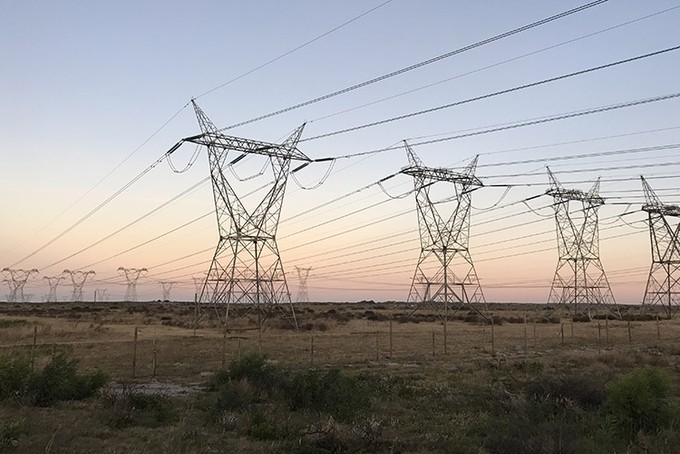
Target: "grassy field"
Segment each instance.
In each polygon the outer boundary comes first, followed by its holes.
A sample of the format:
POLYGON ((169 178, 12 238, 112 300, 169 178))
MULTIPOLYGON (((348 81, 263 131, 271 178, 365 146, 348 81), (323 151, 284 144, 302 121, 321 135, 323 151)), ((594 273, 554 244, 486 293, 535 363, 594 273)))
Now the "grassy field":
MULTIPOLYGON (((69 304, 21 304, 0 306, 0 373, 14 373, 19 358, 37 374, 52 370, 56 357, 77 360, 78 374, 102 371, 111 379, 102 389, 83 399, 66 398, 48 405, 37 404, 30 386, 8 395, 0 381, 0 451, 25 452, 461 452, 487 453, 538 452, 677 452, 680 391, 680 321, 639 316, 637 307, 626 312, 624 321, 602 317, 586 322, 573 322, 567 313, 530 305, 489 305, 493 323, 471 310, 452 311, 446 321, 431 311, 392 304, 314 304, 297 306, 298 332, 276 313, 261 328, 247 317, 233 319, 225 333, 213 315, 193 329, 194 306, 180 303, 73 303, 69 304)), ((26 383, 48 383, 33 377, 26 383)))

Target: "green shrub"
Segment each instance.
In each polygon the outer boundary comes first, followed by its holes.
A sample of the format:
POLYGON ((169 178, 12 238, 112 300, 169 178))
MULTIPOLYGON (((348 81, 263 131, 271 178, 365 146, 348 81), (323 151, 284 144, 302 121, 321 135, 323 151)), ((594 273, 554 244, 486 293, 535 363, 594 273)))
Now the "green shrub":
POLYGON ((565 404, 574 404, 583 409, 592 410, 599 408, 604 401, 606 396, 605 387, 601 381, 581 376, 570 376, 557 379, 553 378, 534 382, 527 389, 527 397, 534 401, 543 401, 548 400, 565 404))
POLYGON ((147 394, 136 392, 127 386, 119 390, 108 390, 102 394, 102 402, 104 421, 108 426, 119 429, 134 426, 154 428, 170 424, 178 420, 178 413, 170 399, 162 395, 147 394))
POLYGON ((671 391, 671 379, 665 371, 653 368, 645 368, 630 373, 614 382, 609 386, 606 402, 606 408, 613 424, 620 434, 631 440, 641 431, 649 433, 654 433, 670 425, 672 419, 673 411, 669 398, 671 391))
POLYGON ((0 399, 16 398, 20 398, 27 395, 29 383, 31 379, 31 370, 30 363, 26 357, 17 356, 11 357, 0 356, 0 399))
POLYGON ((78 361, 74 359, 69 360, 62 354, 57 354, 45 367, 41 372, 33 374, 30 384, 31 401, 35 404, 41 406, 49 406, 58 401, 67 400, 81 400, 89 397, 96 393, 108 381, 108 377, 100 371, 92 373, 78 374, 77 367, 78 361))
POLYGON ((274 425, 269 420, 263 411, 258 408, 253 408, 250 415, 250 425, 248 431, 248 435, 253 438, 259 440, 272 440, 278 438, 279 434, 274 425))
POLYGON ((350 421, 362 410, 367 407, 369 402, 368 393, 364 384, 355 378, 346 376, 339 369, 332 369, 326 372, 315 369, 311 369, 297 373, 293 376, 286 393, 289 406, 291 410, 309 409, 328 414, 339 420, 350 421))
POLYGON ((217 421, 224 413, 242 409, 248 407, 256 401, 255 397, 250 389, 242 383, 228 382, 222 386, 218 396, 214 404, 210 406, 208 412, 210 420, 213 422, 217 421))
POLYGON ((267 360, 266 356, 258 354, 247 354, 241 358, 232 361, 229 367, 229 377, 233 380, 237 381, 245 379, 252 385, 259 390, 265 392, 270 395, 277 389, 282 387, 285 382, 285 376, 280 368, 267 360))
POLYGON ((27 420, 22 419, 14 421, 0 421, 0 451, 3 451, 16 445, 20 437, 28 433, 28 429, 26 421, 27 420))

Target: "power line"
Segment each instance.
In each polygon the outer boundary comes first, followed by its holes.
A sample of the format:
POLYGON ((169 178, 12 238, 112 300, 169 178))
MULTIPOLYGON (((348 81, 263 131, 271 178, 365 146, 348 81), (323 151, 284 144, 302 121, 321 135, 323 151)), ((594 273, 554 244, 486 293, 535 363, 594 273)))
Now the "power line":
POLYGON ((268 66, 285 57, 329 35, 338 30, 377 10, 390 3, 393 0, 388 0, 374 7, 320 35, 270 60, 227 81, 193 98, 194 99, 198 99, 214 92, 257 71, 268 66))
POLYGON ((675 46, 669 48, 605 64, 534 82, 478 96, 473 97, 439 106, 381 120, 314 136, 301 140, 301 142, 315 140, 377 126, 418 116, 486 99, 562 80, 590 73, 647 58, 678 50, 680 46, 675 46))
POLYGON ((285 113, 341 95, 408 72, 485 45, 568 16, 604 3, 608 0, 597 0, 586 4, 560 13, 512 30, 449 52, 440 55, 432 58, 406 67, 333 92, 266 114, 244 121, 222 128, 220 131, 231 129, 245 125, 285 113))

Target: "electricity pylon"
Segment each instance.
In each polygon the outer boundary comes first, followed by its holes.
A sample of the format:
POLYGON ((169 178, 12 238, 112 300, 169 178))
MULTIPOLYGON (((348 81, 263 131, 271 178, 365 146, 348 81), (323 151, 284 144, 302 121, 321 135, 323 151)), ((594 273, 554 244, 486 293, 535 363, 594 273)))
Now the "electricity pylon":
MULTIPOLYGON (((409 165, 400 172, 413 177, 421 246, 421 250, 408 297, 408 302, 424 303, 438 311, 443 305, 444 317, 448 317, 449 305, 455 304, 460 308, 469 303, 486 303, 469 249, 471 199, 472 191, 484 185, 474 174, 476 169, 477 157, 475 157, 461 173, 445 168, 431 168, 424 165, 409 145, 405 142, 409 165), (436 183, 448 183, 452 186, 455 199, 453 211, 447 220, 442 217, 430 195, 430 191, 436 183)), ((476 311, 481 313, 478 309, 472 306, 476 311)))
POLYGON ((47 296, 47 302, 58 302, 57 295, 57 288, 60 282, 64 277, 62 273, 62 275, 52 276, 53 277, 43 276, 43 280, 47 281, 50 288, 49 292, 47 296))
POLYGON ((298 290, 296 302, 299 303, 308 303, 309 299, 307 287, 307 279, 312 268, 310 267, 306 268, 302 268, 295 266, 298 276, 298 290))
POLYGON ((71 300, 74 302, 83 302, 83 288, 86 281, 89 276, 94 276, 96 273, 93 271, 73 271, 66 269, 62 273, 70 277, 73 287, 72 295, 71 300))
POLYGON ((606 201, 599 195, 600 179, 597 180, 588 192, 564 188, 547 166, 550 183, 550 189, 545 193, 553 198, 557 234, 559 259, 547 303, 565 306, 573 317, 583 317, 592 318, 592 308, 603 306, 620 318, 620 314, 599 256, 599 241, 598 210, 606 201))
POLYGON ((207 147, 218 226, 219 239, 208 274, 203 285, 197 306, 197 322, 204 313, 204 303, 211 303, 225 326, 228 322, 230 306, 247 316, 255 310, 259 326, 265 321, 273 308, 280 310, 288 321, 297 329, 297 322, 276 240, 276 234, 291 161, 297 160, 309 163, 311 159, 296 148, 305 124, 294 131, 281 145, 225 135, 217 129, 196 103, 192 102, 202 133, 196 136, 183 139, 168 152, 170 153, 186 141, 207 147), (250 154, 262 155, 267 158, 273 174, 273 180, 267 193, 252 212, 246 209, 227 178, 228 168, 250 154), (241 154, 234 159, 227 161, 230 150, 241 154))
POLYGON ((173 281, 161 281, 160 284, 162 288, 162 301, 169 301, 170 299, 170 294, 172 287, 177 283, 173 281))
POLYGON ((37 269, 28 270, 4 268, 2 272, 5 276, 11 293, 8 296, 8 302, 20 303, 25 302, 24 287, 29 278, 39 273, 37 269))
POLYGON ((99 301, 100 302, 105 302, 109 300, 108 290, 105 288, 95 289, 95 302, 99 301))
POLYGON ((663 204, 643 177, 641 177, 645 200, 642 210, 648 214, 652 254, 652 261, 643 301, 643 307, 658 305, 664 309, 669 319, 680 304, 680 206, 663 204))
POLYGON ((137 282, 141 276, 145 275, 149 271, 145 268, 129 268, 119 267, 118 270, 119 274, 124 275, 126 279, 127 285, 124 301, 129 302, 137 302, 137 295, 136 288, 137 282))

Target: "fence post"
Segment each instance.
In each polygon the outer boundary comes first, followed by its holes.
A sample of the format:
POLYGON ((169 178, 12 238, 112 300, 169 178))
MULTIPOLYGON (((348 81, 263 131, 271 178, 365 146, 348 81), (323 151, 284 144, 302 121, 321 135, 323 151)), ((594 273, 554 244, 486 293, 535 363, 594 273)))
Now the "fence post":
POLYGON ((377 329, 375 332, 375 338, 376 356, 376 361, 379 361, 379 333, 377 329))
POLYGON ((527 316, 528 315, 524 314, 524 344, 525 350, 528 350, 528 342, 527 323, 527 316))
POLYGON ((492 356, 495 356, 495 342, 494 323, 493 314, 491 314, 491 352, 492 356))
POLYGON ((225 369, 226 363, 226 351, 227 331, 226 326, 225 324, 223 328, 222 345, 221 351, 222 355, 221 362, 222 369, 225 369))
POLYGON ((609 345, 609 328, 608 319, 608 315, 606 315, 605 320, 605 340, 607 345, 609 345))
POLYGON ((152 367, 152 377, 156 377, 157 365, 157 340, 155 337, 153 340, 153 346, 152 367))
POLYGON ((572 318, 570 326, 570 332, 572 346, 574 343, 574 323, 573 318, 572 318))
POLYGON ((262 355, 262 326, 263 325, 259 324, 258 329, 258 354, 262 355))
POLYGON ((564 326, 563 322, 560 322, 560 330, 561 344, 564 345, 564 326))
POLYGON ((631 323, 629 318, 627 321, 627 325, 628 333, 629 343, 632 342, 632 338, 631 323))
POLYGON ((389 325, 389 358, 392 359, 393 357, 393 322, 392 318, 390 318, 389 325))
POLYGON ((37 343, 37 325, 34 325, 33 336, 33 342, 31 350, 31 370, 33 373, 34 367, 35 358, 37 343))
POLYGON ((240 359, 241 359, 241 338, 239 335, 238 339, 237 348, 237 358, 240 359))
POLYGON ((657 339, 660 340, 661 338, 660 326, 659 321, 659 317, 660 316, 656 315, 656 321, 657 335, 657 339))
POLYGON ((444 320, 443 333, 443 350, 445 356, 447 353, 447 326, 448 322, 447 324, 448 315, 444 320))
POLYGON ((310 341, 310 364, 313 368, 314 364, 314 334, 312 330, 310 341))
POLYGON ((136 378, 136 371, 137 353, 138 331, 138 327, 135 327, 134 330, 133 352, 132 373, 132 378, 136 378))
POLYGON ((435 356, 435 332, 433 329, 432 334, 432 356, 435 356))

